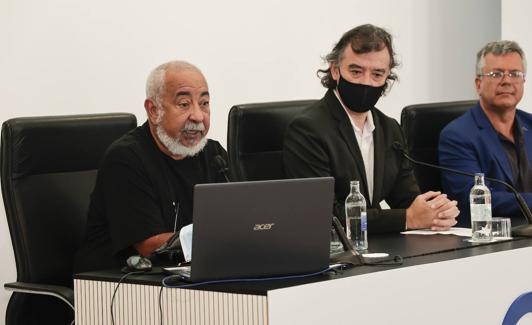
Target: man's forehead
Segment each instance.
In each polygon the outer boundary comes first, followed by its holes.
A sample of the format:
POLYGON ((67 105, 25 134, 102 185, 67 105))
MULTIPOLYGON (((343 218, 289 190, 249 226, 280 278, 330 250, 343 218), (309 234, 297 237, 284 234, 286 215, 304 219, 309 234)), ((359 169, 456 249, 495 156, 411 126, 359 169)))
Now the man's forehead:
POLYGON ((188 90, 189 87, 185 87, 181 89, 176 90, 175 97, 184 97, 203 96, 208 96, 210 95, 208 90, 202 89, 196 89, 188 90))
POLYGON ((389 68, 390 60, 391 59, 388 51, 386 47, 383 47, 383 49, 378 51, 372 51, 364 53, 356 53, 352 50, 351 46, 347 46, 343 53, 342 59, 343 63, 349 67, 353 67, 357 66, 365 68, 384 70, 389 68))
POLYGON ((189 70, 172 71, 168 71, 166 78, 166 89, 167 91, 176 95, 188 95, 201 94, 208 93, 208 86, 206 81, 202 74, 198 70, 188 69, 189 70))
POLYGON ((496 55, 492 53, 489 53, 484 56, 485 65, 506 65, 523 66, 523 60, 519 53, 515 52, 509 52, 511 53, 499 54, 501 55, 496 55))

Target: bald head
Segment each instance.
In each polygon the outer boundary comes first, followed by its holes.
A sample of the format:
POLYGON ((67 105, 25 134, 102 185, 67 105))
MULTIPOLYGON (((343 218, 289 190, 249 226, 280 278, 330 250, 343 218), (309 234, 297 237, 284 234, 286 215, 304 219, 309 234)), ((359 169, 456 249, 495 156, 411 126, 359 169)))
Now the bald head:
POLYGON ((146 98, 152 100, 160 106, 161 98, 165 92, 165 88, 166 76, 169 71, 174 72, 179 72, 187 70, 193 70, 199 72, 201 75, 201 71, 197 67, 192 64, 185 61, 180 61, 176 60, 174 61, 170 61, 160 65, 153 70, 149 75, 147 79, 146 86, 146 98))

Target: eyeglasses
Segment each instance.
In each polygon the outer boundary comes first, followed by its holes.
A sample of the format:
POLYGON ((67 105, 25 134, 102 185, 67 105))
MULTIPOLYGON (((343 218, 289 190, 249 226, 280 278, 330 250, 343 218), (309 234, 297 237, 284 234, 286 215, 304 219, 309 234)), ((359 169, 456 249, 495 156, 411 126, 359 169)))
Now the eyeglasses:
POLYGON ((525 73, 521 71, 511 71, 507 73, 502 71, 490 71, 490 72, 483 74, 479 74, 479 76, 485 76, 490 77, 490 79, 496 80, 500 80, 504 78, 504 76, 508 76, 511 80, 520 81, 524 80, 525 78, 525 73))

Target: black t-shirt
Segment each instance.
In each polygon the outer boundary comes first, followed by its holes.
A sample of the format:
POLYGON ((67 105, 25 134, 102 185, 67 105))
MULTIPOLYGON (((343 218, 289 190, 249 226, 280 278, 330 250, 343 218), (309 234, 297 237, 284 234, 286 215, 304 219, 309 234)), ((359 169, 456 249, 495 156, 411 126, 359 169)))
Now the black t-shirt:
POLYGON ((193 199, 193 191, 194 185, 204 183, 209 183, 206 172, 208 168, 205 164, 206 163, 200 156, 196 156, 181 160, 174 160, 170 157, 166 156, 164 158, 170 172, 169 179, 175 184, 180 184, 180 186, 173 186, 172 188, 174 192, 170 194, 173 196, 175 204, 175 218, 172 222, 171 227, 177 230, 188 224, 192 223, 193 199))
POLYGON ((215 155, 221 155, 227 162, 227 153, 218 142, 209 139, 204 149, 198 155, 176 161, 161 152, 154 141, 147 123, 129 132, 112 144, 106 153, 99 170, 94 191, 91 196, 85 238, 75 257, 74 269, 76 273, 93 270, 105 269, 124 266, 127 257, 137 254, 132 245, 160 233, 178 231, 183 226, 192 223, 193 188, 195 184, 206 183, 224 182, 224 177, 213 163, 215 155))

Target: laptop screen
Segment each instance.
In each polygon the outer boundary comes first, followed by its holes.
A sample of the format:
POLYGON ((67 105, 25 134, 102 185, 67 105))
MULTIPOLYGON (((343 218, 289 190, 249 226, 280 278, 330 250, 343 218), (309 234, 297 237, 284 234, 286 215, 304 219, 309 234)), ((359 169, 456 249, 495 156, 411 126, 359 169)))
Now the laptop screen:
POLYGON ((195 281, 236 278, 263 277, 282 275, 310 273, 322 270, 328 266, 330 233, 334 193, 334 179, 330 177, 208 184, 195 185, 193 221, 194 226, 192 247, 191 280, 195 281))

